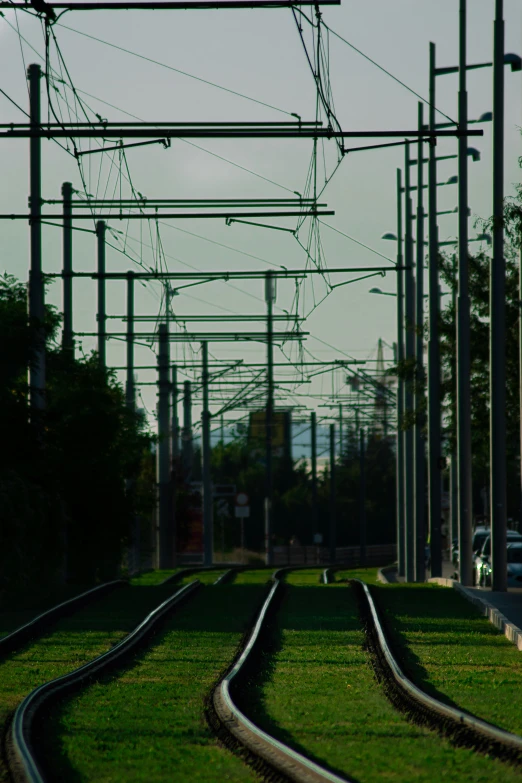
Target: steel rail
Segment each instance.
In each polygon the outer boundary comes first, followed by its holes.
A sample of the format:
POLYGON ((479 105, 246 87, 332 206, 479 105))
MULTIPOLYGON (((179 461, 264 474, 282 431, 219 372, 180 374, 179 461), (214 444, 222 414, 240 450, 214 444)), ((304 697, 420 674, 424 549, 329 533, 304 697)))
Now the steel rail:
POLYGON ((349 778, 343 778, 329 771, 270 735, 254 724, 235 704, 230 692, 230 686, 247 661, 257 643, 275 596, 281 588, 280 576, 284 572, 296 569, 290 567, 277 570, 273 575, 273 585, 261 609, 245 646, 236 662, 216 687, 212 697, 213 707, 223 727, 255 756, 259 758, 286 778, 297 783, 345 783, 349 778))
POLYGON ((368 586, 359 579, 351 580, 361 587, 370 613, 371 627, 379 647, 379 651, 383 657, 396 686, 406 699, 420 707, 427 716, 437 721, 438 728, 442 728, 441 721, 449 724, 447 733, 453 737, 458 731, 458 742, 474 749, 478 745, 485 746, 488 752, 509 757, 520 764, 522 760, 522 737, 502 729, 479 718, 465 711, 448 705, 427 694, 406 677, 391 651, 374 602, 368 586))
POLYGON ((8 762, 14 779, 26 783, 46 783, 46 777, 36 757, 33 746, 32 727, 35 718, 45 703, 61 694, 76 688, 121 660, 145 640, 150 633, 173 608, 200 587, 201 583, 196 580, 179 590, 155 609, 130 633, 111 649, 71 672, 40 685, 24 698, 16 710, 7 739, 8 762))
POLYGON ((31 620, 0 639, 0 656, 10 653, 48 630, 56 621, 81 608, 90 602, 121 586, 128 584, 126 580, 119 579, 111 581, 90 589, 41 613, 31 620))

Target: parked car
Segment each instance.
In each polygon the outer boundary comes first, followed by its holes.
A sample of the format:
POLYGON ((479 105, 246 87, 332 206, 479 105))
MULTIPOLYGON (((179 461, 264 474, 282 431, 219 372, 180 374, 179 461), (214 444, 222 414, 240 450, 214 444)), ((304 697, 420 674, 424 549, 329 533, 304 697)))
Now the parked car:
MULTIPOLYGON (((481 550, 485 540, 490 534, 490 528, 485 526, 477 526, 473 532, 472 547, 473 556, 476 556, 481 550)), ((458 571, 459 561, 459 553, 458 538, 454 538, 452 544, 452 562, 458 571)))
MULTIPOLYGON (((491 536, 487 535, 479 554, 475 556, 474 567, 474 583, 479 586, 486 587, 491 585, 491 575, 492 571, 491 562, 491 536)), ((508 548, 518 542, 522 548, 522 534, 511 530, 507 530, 507 538, 508 548)), ((522 586, 522 579, 520 585, 517 581, 517 586, 522 586)))

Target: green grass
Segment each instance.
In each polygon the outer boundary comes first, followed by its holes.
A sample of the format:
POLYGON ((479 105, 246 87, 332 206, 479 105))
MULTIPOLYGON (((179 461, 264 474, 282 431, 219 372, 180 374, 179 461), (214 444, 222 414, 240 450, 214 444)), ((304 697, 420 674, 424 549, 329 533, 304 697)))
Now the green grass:
POLYGON ((264 569, 255 569, 238 572, 234 577, 233 584, 238 585, 251 585, 266 584, 270 579, 275 569, 266 568, 264 569))
POLYGON ((432 693, 444 695, 448 701, 512 732, 522 734, 522 716, 518 699, 522 686, 522 653, 467 601, 454 590, 433 585, 390 585, 377 588, 376 595, 403 661, 407 661, 407 668, 410 675, 432 693))
POLYGON ((18 591, 14 594, 4 593, 0 601, 0 638, 4 636, 30 621, 45 611, 88 590, 90 586, 72 585, 66 585, 48 589, 41 589, 37 591, 18 591))
POLYGON ((174 574, 181 569, 173 568, 175 569, 152 570, 142 573, 134 577, 130 581, 131 585, 142 586, 149 586, 158 585, 166 579, 174 574))
POLYGON ((363 568, 343 569, 335 572, 335 582, 341 582, 350 579, 359 579, 369 584, 379 584, 377 577, 378 569, 374 567, 372 568, 363 568))
POLYGON ((489 783, 495 779, 505 782, 520 781, 520 773, 501 763, 453 746, 437 734, 411 724, 391 706, 376 681, 364 645, 352 590, 346 587, 333 590, 323 586, 290 586, 280 610, 272 653, 265 655, 261 672, 242 692, 242 701, 248 715, 270 732, 300 751, 363 783, 430 783, 443 779, 461 783, 489 783))
POLYGON ((204 718, 203 702, 217 676, 232 660, 245 627, 259 605, 265 589, 262 584, 241 585, 223 585, 220 589, 204 588, 168 622, 164 632, 155 639, 153 647, 137 657, 128 667, 111 678, 100 681, 64 704, 54 717, 51 728, 59 752, 50 762, 51 780, 131 782, 138 781, 201 781, 205 783, 228 781, 255 781, 257 776, 239 759, 218 745, 204 718))
MULTIPOLYGON (((10 714, 27 694, 39 685, 74 669, 109 649, 131 630, 157 605, 175 592, 173 587, 132 587, 119 588, 69 617, 58 622, 51 632, 16 653, 12 654, 0 663, 0 733, 10 714)), ((0 756, 0 782, 8 780, 7 771, 0 756)))
POLYGON ((228 569, 224 568, 222 570, 202 571, 189 575, 185 576, 176 583, 182 585, 188 584, 196 579, 200 581, 204 585, 213 585, 216 580, 228 569))

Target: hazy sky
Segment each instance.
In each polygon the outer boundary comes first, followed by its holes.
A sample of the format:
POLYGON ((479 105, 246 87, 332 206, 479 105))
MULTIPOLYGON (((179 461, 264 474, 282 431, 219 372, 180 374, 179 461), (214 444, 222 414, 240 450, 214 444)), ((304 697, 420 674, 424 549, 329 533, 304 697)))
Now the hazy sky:
MULTIPOLYGON (((54 29, 65 63, 80 96, 92 110, 113 121, 131 119, 121 111, 147 121, 288 121, 293 111, 308 121, 315 118, 315 89, 291 10, 243 10, 66 13, 54 29), (81 32, 163 63, 168 69, 95 41, 81 32), (181 71, 268 104, 270 108, 193 79, 181 71)), ((127 159, 133 183, 142 194, 157 198, 287 197, 304 191, 313 143, 305 140, 195 140, 219 158, 179 139, 168 150, 155 146, 128 150, 127 159)), ((363 3, 345 0, 340 7, 323 7, 323 19, 336 32, 422 96, 428 97, 428 42, 436 42, 438 65, 458 64, 458 0, 367 0, 363 3)), ((219 221, 189 220, 160 224, 161 245, 170 270, 302 268, 308 259, 292 234, 219 221)), ((391 273, 384 279, 367 280, 334 289, 305 322, 307 359, 374 358, 379 336, 390 345, 396 337, 395 298, 368 294, 373 285, 392 292, 396 283, 391 273)), ((403 163, 403 148, 347 155, 321 198, 336 214, 324 221, 393 259, 396 244, 381 240, 382 233, 395 230, 395 171, 403 163)), ((416 128, 418 98, 333 35, 329 39, 331 84, 337 116, 344 130, 416 128)), ((0 87, 27 109, 26 65, 43 61, 44 47, 41 23, 29 14, 8 12, 0 22, 0 87), (19 41, 16 26, 28 43, 19 41)), ((174 299, 175 314, 264 313, 263 283, 211 283, 182 292, 174 299)), ((2 213, 26 211, 28 189, 28 141, 4 141, 0 165, 2 213)), ((506 69, 506 196, 521 177, 516 159, 521 155, 522 75, 506 69)), ((470 205, 473 216, 488 217, 491 212, 491 124, 485 124, 485 136, 470 143, 481 150, 482 161, 470 165, 470 205)), ((469 5, 468 62, 490 61, 492 54, 494 0, 470 0, 469 5)), ((76 160, 51 142, 43 142, 43 197, 59 198, 63 180, 83 190, 76 160)), ((129 195, 127 183, 118 176, 117 157, 94 155, 83 159, 87 191, 102 197, 129 195)), ((326 266, 371 266, 389 263, 322 225, 321 240, 326 266)), ((28 273, 28 227, 21 222, 3 222, 0 244, 2 267, 24 280, 28 273)), ((492 68, 468 73, 470 119, 492 109, 492 68)), ((131 222, 126 247, 152 266, 159 253, 156 226, 131 222)), ((94 282, 75 282, 75 330, 95 331, 96 292, 94 282)), ((522 54, 522 6, 518 0, 505 0, 506 50, 522 54)), ((211 344, 212 355, 263 362, 265 346, 255 343, 211 344)), ((437 107, 454 119, 457 115, 457 75, 437 78, 437 107)), ((74 268, 87 270, 94 268, 96 247, 93 235, 74 232, 74 268)), ((61 268, 61 231, 44 226, 44 270, 51 272, 61 268)), ((341 389, 346 375, 339 371, 316 378, 312 386, 286 387, 300 395, 341 389)), ((300 289, 299 310, 306 315, 327 294, 326 286, 318 279, 300 289)), ((156 314, 161 288, 156 284, 137 291, 137 313, 156 314)), ((125 312, 125 288, 121 282, 108 283, 108 311, 114 315, 125 312)), ((276 312, 295 310, 295 284, 287 280, 278 285, 276 312)), ((323 159, 329 175, 336 164, 335 144, 319 145, 318 184, 324 185, 323 159)), ((0 94, 0 122, 23 121, 21 113, 0 94)), ((108 249, 108 269, 122 271, 135 267, 121 253, 108 249)), ((456 187, 439 188, 439 209, 452 209, 457 203, 456 187)), ((125 364, 124 344, 110 340, 107 360, 114 365, 125 364)), ((456 236, 456 215, 440 218, 440 239, 456 236)), ((171 346, 172 357, 199 358, 199 345, 171 346)), ((136 364, 155 364, 155 357, 148 347, 136 347, 136 364)), ((150 412, 155 408, 155 387, 142 386, 143 403, 150 412)), ((439 164, 439 182, 457 172, 455 160, 439 164)), ((439 141, 438 154, 456 153, 455 140, 439 141)), ((49 301, 61 307, 61 287, 57 282, 49 291, 49 301)), ((321 400, 295 395, 291 400, 316 408, 321 400)), ((67 111, 62 97, 51 89, 55 109, 67 111)), ((55 43, 51 45, 51 65, 61 70, 55 43)), ((285 356, 297 360, 298 347, 286 344, 285 356)), ((226 389, 215 387, 215 412, 226 389)), ((139 373, 141 381, 154 381, 154 370, 139 373)), ((125 325, 113 319, 108 328, 120 332, 125 325)), ((127 232, 126 222, 113 221, 114 229, 127 232)), ((290 219, 271 222, 290 228, 296 227, 290 219)), ((306 246, 308 234, 305 224, 298 238, 306 246)), ((347 140, 347 147, 365 144, 363 140, 347 140)), ((94 340, 84 340, 85 352, 94 347, 94 340)), ((43 114, 47 118, 47 100, 43 97, 43 114)), ((237 329, 224 323, 216 329, 237 329)), ((287 361, 277 350, 277 360, 287 361)))

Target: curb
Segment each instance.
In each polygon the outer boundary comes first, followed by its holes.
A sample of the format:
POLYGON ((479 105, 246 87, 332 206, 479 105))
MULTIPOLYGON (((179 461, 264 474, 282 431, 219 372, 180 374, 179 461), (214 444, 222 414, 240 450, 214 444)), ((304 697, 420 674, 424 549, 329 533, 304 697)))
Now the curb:
POLYGON ((511 621, 486 599, 478 596, 471 592, 464 586, 455 580, 439 577, 427 579, 427 582, 438 584, 444 587, 452 587, 480 610, 483 615, 487 617, 492 624, 505 635, 508 640, 515 644, 518 650, 522 651, 522 630, 511 621))

